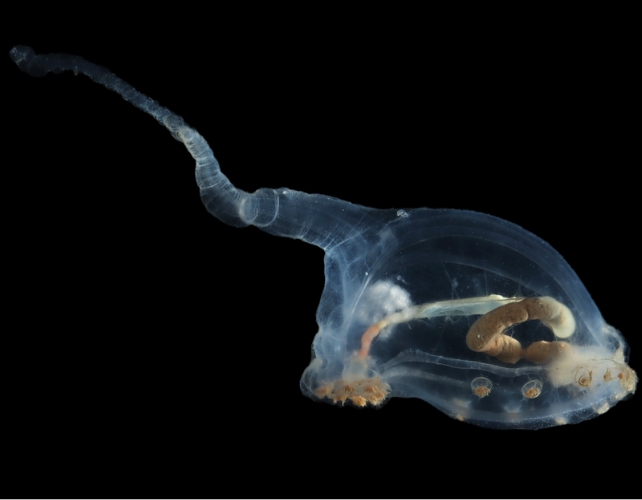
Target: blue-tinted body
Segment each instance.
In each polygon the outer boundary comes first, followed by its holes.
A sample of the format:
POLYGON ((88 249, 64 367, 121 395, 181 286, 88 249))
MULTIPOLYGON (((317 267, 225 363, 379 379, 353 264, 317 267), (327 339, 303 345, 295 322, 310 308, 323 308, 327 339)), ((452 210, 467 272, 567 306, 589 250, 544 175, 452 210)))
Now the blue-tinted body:
MULTIPOLYGON (((363 332, 390 312, 408 310, 409 304, 440 303, 440 309, 430 317, 409 318, 392 325, 375 337, 369 350, 367 376, 360 374, 352 379, 382 379, 388 396, 419 397, 455 418, 491 427, 538 428, 584 420, 604 411, 635 389, 635 374, 625 365, 626 345, 620 334, 606 323, 576 274, 558 253, 545 242, 520 227, 495 217, 468 211, 418 209, 398 216, 395 210, 365 212, 370 229, 340 245, 326 249, 326 285, 317 316, 320 329, 314 342, 315 359, 302 379, 302 389, 308 394, 331 402, 337 394, 318 392, 325 382, 348 383, 363 332), (497 303, 528 297, 550 297, 567 307, 575 319, 574 333, 561 340, 570 346, 570 351, 542 364, 523 359, 510 364, 487 354, 473 351, 466 344, 467 333, 481 314, 465 312, 465 300, 494 295, 501 296, 497 303), (493 384, 489 394, 476 394, 470 383, 481 376, 493 384), (580 385, 576 379, 586 371, 592 374, 590 385, 580 385), (539 394, 522 390, 535 380, 539 394)), ((537 341, 556 342, 555 332, 536 319, 516 325, 508 333, 526 347, 537 341)))
POLYGON ((143 95, 105 69, 71 55, 35 56, 27 47, 15 47, 10 56, 25 71, 35 76, 69 69, 86 74, 156 118, 185 144, 197 163, 196 176, 204 204, 214 216, 236 227, 254 225, 272 234, 300 239, 324 249, 326 282, 317 313, 318 331, 313 344, 314 356, 300 383, 304 394, 326 402, 378 407, 391 397, 420 397, 454 418, 490 427, 538 428, 577 422, 601 413, 636 389, 637 376, 627 365, 626 343, 617 331, 605 324, 596 306, 574 271, 551 246, 520 227, 495 217, 468 211, 420 209, 403 211, 371 209, 323 195, 313 195, 287 189, 262 189, 250 194, 235 188, 223 173, 204 139, 174 114, 143 95), (531 315, 534 298, 541 298, 553 312, 539 317, 531 315), (486 335, 492 338, 491 345, 474 345, 486 335), (530 346, 541 346, 546 355, 529 351, 530 346))

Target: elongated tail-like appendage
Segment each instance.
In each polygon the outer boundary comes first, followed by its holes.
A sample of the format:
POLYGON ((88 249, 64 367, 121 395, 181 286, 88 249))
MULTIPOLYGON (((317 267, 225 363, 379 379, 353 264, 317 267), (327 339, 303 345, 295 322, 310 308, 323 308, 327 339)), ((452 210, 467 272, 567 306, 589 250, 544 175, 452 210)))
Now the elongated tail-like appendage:
POLYGON ((10 51, 10 57, 21 70, 32 76, 41 77, 51 72, 56 73, 68 71, 86 75, 94 81, 115 92, 141 110, 149 114, 170 131, 175 138, 183 142, 196 162, 196 178, 203 203, 211 214, 227 224, 238 227, 254 225, 272 234, 300 239, 323 248, 327 248, 343 241, 355 233, 363 216, 363 209, 350 203, 327 196, 310 194, 283 188, 277 189, 262 188, 251 194, 236 188, 221 171, 218 163, 205 139, 195 130, 187 125, 182 118, 143 94, 105 68, 77 56, 66 54, 36 55, 32 47, 16 46, 10 51))

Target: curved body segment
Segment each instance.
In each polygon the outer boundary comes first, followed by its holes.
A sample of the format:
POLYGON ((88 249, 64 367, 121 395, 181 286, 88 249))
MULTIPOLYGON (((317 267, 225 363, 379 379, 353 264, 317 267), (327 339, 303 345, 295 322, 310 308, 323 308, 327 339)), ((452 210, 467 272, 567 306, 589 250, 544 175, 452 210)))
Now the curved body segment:
POLYGON ((455 419, 487 427, 534 429, 579 422, 601 414, 636 391, 637 375, 628 365, 628 347, 621 333, 606 323, 580 279, 557 251, 532 233, 505 220, 473 211, 424 209, 384 210, 364 207, 321 194, 310 194, 285 188, 274 189, 262 188, 252 194, 236 188, 225 176, 205 139, 175 114, 139 92, 105 68, 68 54, 37 55, 29 47, 15 46, 9 55, 22 71, 37 77, 68 70, 83 74, 116 93, 166 127, 177 140, 183 142, 196 163, 196 179, 204 205, 211 214, 227 224, 238 227, 253 225, 274 235, 300 239, 325 250, 325 286, 317 312, 318 331, 313 342, 313 357, 299 384, 305 396, 331 404, 380 408, 390 397, 419 397, 455 419))

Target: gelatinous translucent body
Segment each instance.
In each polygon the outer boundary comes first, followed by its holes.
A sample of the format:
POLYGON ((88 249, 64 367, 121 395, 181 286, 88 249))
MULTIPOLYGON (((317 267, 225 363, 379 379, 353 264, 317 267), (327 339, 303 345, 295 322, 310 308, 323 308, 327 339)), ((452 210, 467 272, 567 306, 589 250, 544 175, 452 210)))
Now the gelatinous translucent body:
POLYGON ((205 140, 177 116, 140 93, 105 69, 77 57, 64 54, 37 56, 28 47, 15 47, 9 55, 23 71, 35 76, 67 70, 88 75, 154 117, 184 143, 196 161, 196 177, 206 209, 220 220, 238 227, 254 225, 272 234, 300 239, 324 249, 326 283, 316 316, 319 328, 313 343, 313 359, 301 378, 301 391, 313 399, 335 404, 378 407, 391 397, 419 397, 456 419, 496 428, 537 428, 578 422, 602 413, 635 391, 637 376, 627 365, 627 345, 618 331, 606 324, 581 281, 560 255, 545 242, 517 225, 494 217, 470 211, 429 209, 383 210, 367 208, 323 195, 312 195, 288 189, 262 189, 250 194, 235 188, 225 177, 205 140))

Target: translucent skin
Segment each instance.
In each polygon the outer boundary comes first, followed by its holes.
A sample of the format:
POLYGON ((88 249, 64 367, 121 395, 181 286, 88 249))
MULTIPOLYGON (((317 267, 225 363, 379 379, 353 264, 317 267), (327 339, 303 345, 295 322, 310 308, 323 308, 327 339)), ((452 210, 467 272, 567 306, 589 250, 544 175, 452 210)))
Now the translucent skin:
POLYGON ((319 330, 313 344, 314 358, 300 381, 303 392, 313 398, 333 403, 378 406, 391 397, 420 397, 457 419, 492 427, 536 428, 584 420, 603 412, 635 389, 636 376, 626 365, 626 345, 619 333, 607 325, 576 274, 556 251, 534 235, 506 221, 478 213, 453 210, 374 210, 322 195, 312 195, 283 188, 246 193, 235 188, 222 173, 206 141, 177 116, 141 94, 104 69, 75 56, 61 55, 37 56, 30 49, 19 46, 10 55, 20 68, 35 76, 66 70, 81 72, 118 93, 154 117, 184 143, 197 162, 196 175, 205 207, 216 217, 233 226, 255 225, 272 234, 300 239, 325 249, 326 284, 317 314, 319 330), (492 296, 516 303, 524 297, 550 297, 570 310, 576 324, 571 336, 557 338, 549 326, 538 319, 517 323, 504 333, 526 349, 537 342, 563 342, 570 348, 541 364, 523 357, 511 363, 485 351, 473 351, 465 340, 475 322, 490 311, 480 312, 444 302, 492 296), (440 311, 423 315, 411 308, 438 303, 440 311), (396 314, 400 315, 377 329, 372 327, 396 314))
MULTIPOLYGON (((626 344, 620 334, 606 323, 576 274, 553 248, 526 230, 491 216, 466 211, 418 209, 400 217, 393 211, 379 213, 371 219, 375 229, 326 252, 326 286, 317 317, 320 327, 313 346, 316 357, 302 378, 302 389, 307 395, 342 404, 345 392, 335 390, 337 386, 368 384, 378 380, 390 387, 385 397, 365 402, 377 406, 388 397, 419 397, 455 418, 495 428, 537 428, 577 422, 594 416, 635 391, 636 376, 625 363, 626 344), (465 340, 478 319, 499 310, 497 303, 506 302, 518 307, 523 297, 548 297, 562 305, 574 318, 573 332, 552 328, 549 320, 534 318, 512 326, 509 337, 523 346, 523 353, 543 344, 562 346, 551 356, 526 355, 510 361, 481 350, 472 350, 465 340), (372 340, 366 356, 359 350, 364 332, 387 315, 393 319, 372 340), (488 314, 469 305, 462 299, 491 297, 488 314), (403 314, 411 310, 400 297, 411 297, 414 304, 433 304, 432 311, 403 314), (492 382, 492 388, 480 390, 470 384, 480 376, 492 382), (523 387, 531 381, 538 381, 534 391, 524 393, 523 387), (399 318, 384 309, 396 301, 399 318), (582 373, 591 373, 592 380, 582 379, 582 373)), ((362 393, 356 388, 359 397, 353 403, 363 407, 362 393)))

